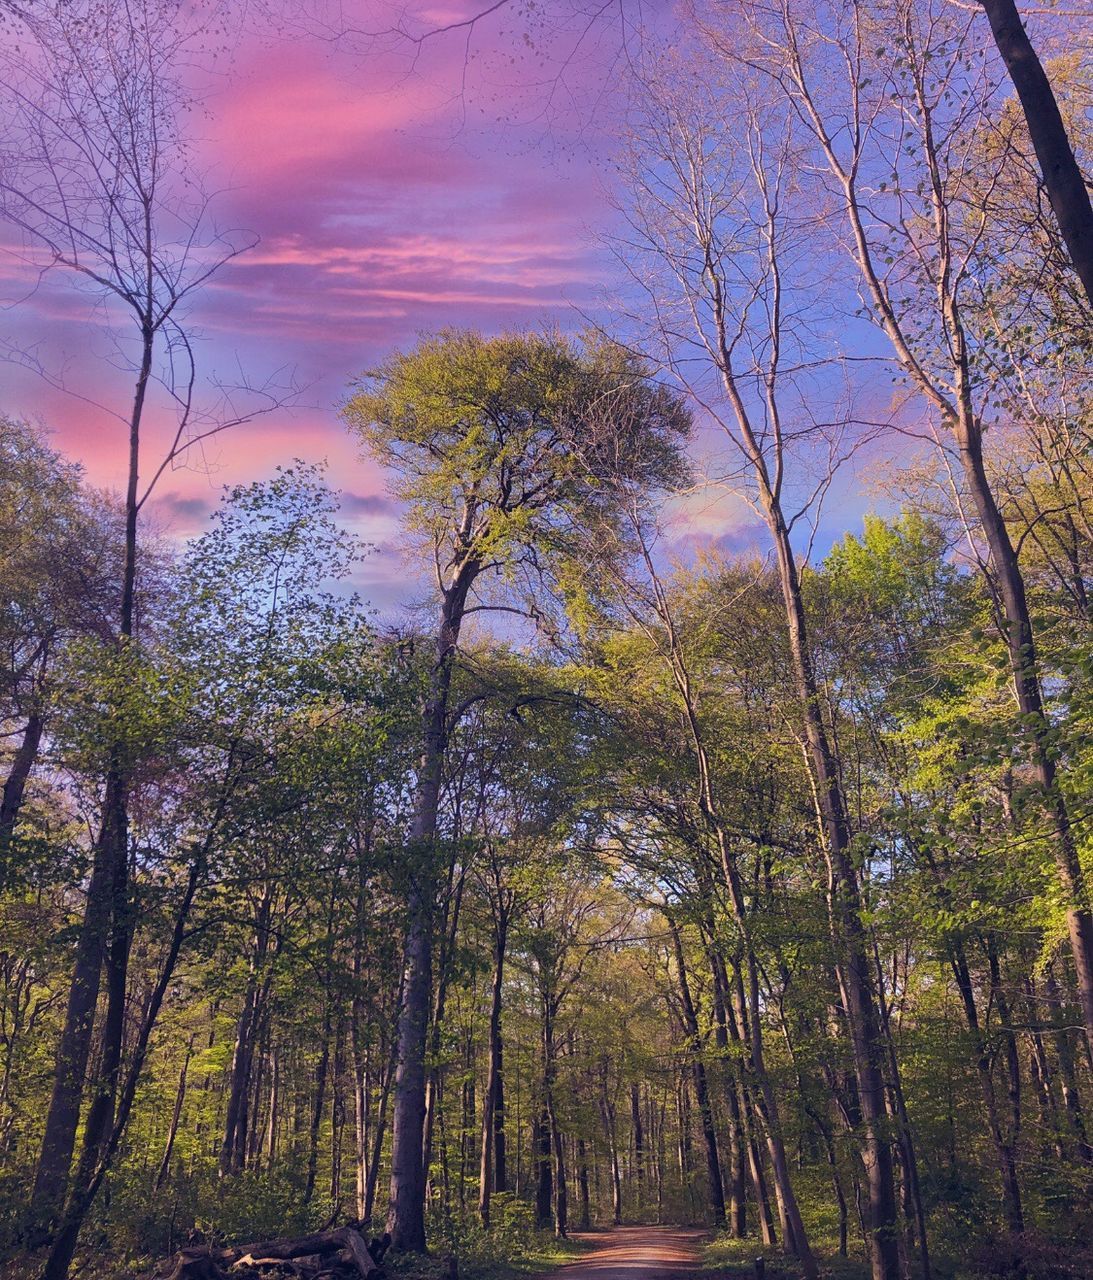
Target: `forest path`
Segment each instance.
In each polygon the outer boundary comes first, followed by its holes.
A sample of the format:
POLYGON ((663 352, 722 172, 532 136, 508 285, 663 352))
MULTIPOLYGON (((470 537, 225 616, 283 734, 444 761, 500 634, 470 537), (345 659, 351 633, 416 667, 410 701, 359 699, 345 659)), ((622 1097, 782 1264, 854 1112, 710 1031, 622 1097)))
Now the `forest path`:
POLYGON ((655 1280, 692 1274, 698 1270, 700 1250, 707 1233, 693 1228, 653 1226, 617 1227, 608 1232, 578 1233, 574 1238, 591 1243, 592 1249, 576 1261, 551 1274, 548 1280, 655 1280))

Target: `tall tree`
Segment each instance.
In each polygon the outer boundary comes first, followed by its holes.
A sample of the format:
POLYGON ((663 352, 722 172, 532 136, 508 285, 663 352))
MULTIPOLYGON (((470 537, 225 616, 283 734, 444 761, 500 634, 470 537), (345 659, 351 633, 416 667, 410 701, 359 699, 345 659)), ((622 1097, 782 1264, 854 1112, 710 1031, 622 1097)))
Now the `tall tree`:
MULTIPOLYGON (((195 184, 182 128, 187 100, 180 78, 195 32, 172 6, 149 0, 136 4, 118 3, 73 5, 18 13, 21 39, 5 54, 6 123, 0 150, 0 215, 23 234, 32 264, 66 270, 118 311, 130 326, 119 341, 134 377, 131 410, 123 416, 128 444, 121 555, 110 639, 120 667, 134 660, 137 638, 138 517, 155 481, 172 460, 209 429, 194 427, 192 346, 183 319, 183 305, 242 245, 220 235, 208 223, 206 198, 195 184), (141 434, 160 355, 167 360, 166 385, 178 416, 174 440, 141 489, 141 434)), ((51 1099, 35 1182, 35 1199, 43 1224, 54 1219, 66 1192, 102 971, 105 967, 107 995, 100 1060, 83 1142, 91 1163, 110 1125, 121 1060, 131 922, 129 898, 129 775, 133 765, 120 741, 103 779, 102 814, 51 1099)), ((37 368, 33 350, 16 354, 37 368)), ((55 372, 39 370, 56 383, 55 372)))
POLYGON ((408 926, 394 1106, 392 1168, 388 1224, 395 1247, 417 1251, 425 1249, 423 1138, 425 1103, 425 1065, 438 870, 437 821, 443 766, 449 734, 463 707, 451 705, 452 676, 464 619, 484 608, 497 607, 496 587, 514 579, 549 591, 573 560, 576 531, 614 517, 601 479, 622 470, 651 488, 675 482, 682 473, 677 451, 690 422, 676 399, 642 380, 640 370, 618 350, 599 346, 583 353, 561 338, 514 336, 489 339, 450 331, 390 360, 367 379, 345 407, 346 419, 362 436, 372 455, 394 472, 394 493, 408 504, 408 525, 425 539, 434 569, 439 612, 429 689, 422 711, 422 742, 411 844, 415 860, 408 887, 408 926), (619 413, 606 418, 601 407, 605 396, 616 396, 619 413))

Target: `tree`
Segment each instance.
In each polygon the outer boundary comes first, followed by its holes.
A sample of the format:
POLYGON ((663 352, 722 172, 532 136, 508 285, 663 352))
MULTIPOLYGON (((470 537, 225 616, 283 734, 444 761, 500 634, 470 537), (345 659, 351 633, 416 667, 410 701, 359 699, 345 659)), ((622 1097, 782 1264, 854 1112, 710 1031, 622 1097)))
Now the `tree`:
POLYGON ((1093 209, 1086 181, 1077 162, 1051 83, 1029 37, 1014 0, 979 0, 990 25, 993 38, 1018 95, 1051 205, 1075 270, 1081 280, 1088 301, 1093 307, 1093 209))
POLYGON ((651 262, 657 275, 643 278, 660 323, 650 338, 659 356, 719 424, 748 469, 750 495, 773 541, 797 698, 801 748, 806 757, 829 882, 829 911, 841 996, 848 1025, 863 1124, 862 1148, 869 1188, 871 1265, 877 1280, 898 1275, 898 1231, 892 1160, 887 1135, 884 1040, 869 958, 854 834, 837 751, 824 716, 802 584, 802 569, 792 537, 829 488, 842 458, 855 449, 853 416, 837 401, 819 414, 794 373, 814 362, 837 369, 838 353, 814 352, 796 300, 807 296, 792 272, 804 273, 799 233, 793 220, 795 129, 789 112, 770 113, 757 87, 741 80, 738 97, 742 137, 734 146, 718 142, 720 117, 688 91, 666 84, 649 95, 646 115, 637 128, 630 172, 633 197, 630 216, 638 262, 651 262), (810 484, 792 470, 794 451, 816 468, 810 484), (671 317, 678 314, 690 321, 692 335, 682 339, 671 317), (705 360, 695 374, 688 358, 696 350, 705 360), (716 374, 716 389, 702 379, 706 368, 716 374))
MULTIPOLYGON (((0 155, 0 216, 24 235, 29 260, 43 270, 60 266, 109 305, 118 307, 131 325, 121 351, 134 376, 132 407, 126 416, 128 459, 121 560, 110 640, 121 666, 134 659, 137 637, 138 517, 163 469, 197 439, 226 425, 222 419, 201 428, 194 399, 194 355, 183 314, 194 293, 247 242, 220 235, 208 224, 207 198, 193 178, 182 126, 188 100, 181 83, 182 68, 195 39, 194 29, 173 7, 153 0, 135 5, 118 3, 67 6, 18 14, 22 38, 5 55, 6 124, 0 155), (163 381, 177 420, 173 442, 141 489, 141 433, 159 355, 167 359, 163 381)), ((35 1199, 44 1225, 56 1220, 68 1183, 102 969, 105 965, 108 998, 101 1058, 83 1141, 88 1163, 106 1138, 118 1085, 124 1025, 128 957, 132 931, 128 885, 129 762, 120 744, 104 780, 101 822, 47 1121, 35 1183, 35 1199)), ((37 368, 34 352, 16 351, 15 356, 37 368)))
MULTIPOLYGON (((990 232, 988 209, 969 205, 962 156, 976 149, 968 119, 986 120, 994 97, 992 79, 963 14, 934 15, 914 0, 893 1, 844 16, 786 6, 770 21, 752 27, 763 53, 752 59, 808 129, 816 158, 832 177, 847 248, 869 302, 869 316, 888 340, 903 377, 948 432, 987 553, 982 562, 993 586, 998 628, 1007 646, 1018 716, 1028 738, 1025 745, 1041 798, 1044 827, 1053 846, 1087 1036, 1093 1043, 1093 912, 1066 796, 1062 788, 1043 691, 1035 632, 1020 562, 989 473, 984 441, 991 413, 967 302, 975 287, 975 265, 990 232), (915 145, 892 149, 888 127, 897 115, 915 139, 915 145), (811 34, 819 18, 830 19, 833 36, 818 43, 811 34), (879 18, 893 34, 892 45, 877 45, 873 32, 879 18), (848 130, 833 127, 839 117, 853 122, 848 130)), ((736 57, 728 42, 716 36, 721 53, 736 57)))
POLYGON ((482 595, 488 584, 522 581, 542 589, 563 576, 575 550, 575 534, 592 523, 613 520, 601 479, 622 470, 649 487, 673 483, 682 472, 677 449, 688 431, 688 417, 672 396, 642 380, 642 371, 617 350, 596 347, 582 353, 561 338, 516 336, 487 339, 468 333, 450 332, 426 341, 413 353, 396 355, 365 381, 344 412, 375 457, 394 471, 394 493, 408 504, 408 525, 426 541, 434 567, 439 613, 429 690, 423 709, 423 734, 415 814, 410 838, 417 869, 411 880, 403 1005, 400 1013, 388 1227, 396 1248, 421 1251, 425 1246, 422 1146, 425 1096, 424 1060, 429 1006, 437 865, 436 832, 442 772, 448 736, 462 709, 450 706, 452 675, 464 620, 481 609, 499 606, 482 595), (601 412, 604 397, 618 397, 621 413, 610 419, 601 412))

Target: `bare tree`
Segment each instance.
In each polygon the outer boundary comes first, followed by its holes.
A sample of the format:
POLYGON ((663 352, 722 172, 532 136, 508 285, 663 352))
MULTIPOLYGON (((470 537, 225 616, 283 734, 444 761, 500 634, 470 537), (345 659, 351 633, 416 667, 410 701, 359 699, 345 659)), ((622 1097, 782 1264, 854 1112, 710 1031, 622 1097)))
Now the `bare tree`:
POLYGON ((817 349, 814 327, 818 319, 807 307, 809 275, 815 268, 812 239, 801 236, 816 208, 805 205, 795 171, 796 128, 788 112, 768 109, 758 85, 737 73, 732 94, 717 95, 717 68, 703 66, 701 96, 688 86, 689 70, 673 85, 670 71, 649 87, 647 112, 636 127, 629 174, 631 234, 621 246, 654 320, 650 335, 662 361, 720 426, 744 464, 751 499, 770 531, 786 618, 792 674, 800 709, 800 741, 808 767, 827 874, 831 937, 851 1045, 863 1120, 862 1151, 869 1191, 869 1253, 876 1280, 893 1280, 899 1273, 899 1231, 886 1109, 884 1037, 873 982, 852 829, 840 766, 824 716, 813 662, 796 539, 801 536, 842 462, 860 443, 852 413, 840 406, 847 370, 835 347, 817 349), (724 138, 725 112, 734 114, 736 138, 724 138))
MULTIPOLYGON (((993 419, 988 380, 981 378, 979 337, 970 321, 979 258, 990 236, 989 201, 981 198, 992 177, 982 174, 982 134, 991 128, 998 76, 976 37, 975 13, 930 0, 886 0, 850 8, 785 1, 764 13, 739 8, 739 22, 728 28, 710 23, 706 29, 724 57, 760 69, 810 133, 812 151, 804 163, 824 166, 840 213, 833 239, 849 250, 871 318, 886 336, 905 380, 951 436, 987 553, 982 559, 994 600, 998 628, 1007 649, 1020 723, 1062 889, 1087 1038, 1093 1046, 1093 913, 1068 805, 1059 783, 1051 723, 1045 709, 1038 652, 1021 564, 990 476, 984 436, 993 419), (968 178, 977 172, 974 201, 968 178)), ((1010 157, 1003 149, 992 181, 999 182, 1010 157)))
MULTIPOLYGON (((32 271, 67 270, 76 285, 89 292, 113 325, 117 361, 133 375, 131 406, 116 414, 128 437, 121 566, 110 647, 119 670, 138 656, 138 519, 160 476, 199 440, 281 402, 275 387, 217 388, 213 409, 200 408, 194 348, 187 322, 187 307, 216 271, 253 242, 253 236, 217 231, 185 135, 186 114, 195 106, 185 87, 186 66, 201 44, 206 13, 184 11, 164 0, 90 0, 18 12, 19 36, 4 54, 5 129, 0 137, 0 216, 21 234, 25 261, 32 271), (149 413, 159 410, 173 417, 167 448, 142 475, 142 431, 149 413)), ((133 763, 121 742, 112 745, 104 778, 101 816, 34 1190, 35 1216, 47 1229, 58 1221, 69 1180, 103 969, 107 990, 99 1066, 87 1114, 74 1200, 48 1269, 54 1278, 65 1274, 96 1170, 109 1142, 121 1069, 128 959, 132 933, 128 851, 129 797, 133 763)), ((9 343, 6 354, 68 390, 64 376, 40 361, 33 345, 9 343)))

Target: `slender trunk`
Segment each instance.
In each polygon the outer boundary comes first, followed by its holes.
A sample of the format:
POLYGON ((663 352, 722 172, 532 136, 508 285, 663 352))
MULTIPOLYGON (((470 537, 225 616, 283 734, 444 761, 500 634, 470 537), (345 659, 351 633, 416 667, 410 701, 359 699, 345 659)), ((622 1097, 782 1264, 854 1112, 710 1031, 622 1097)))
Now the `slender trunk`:
MULTIPOLYGON (((102 1027, 98 1072, 84 1124, 83 1142, 77 1175, 76 1194, 79 1198, 93 1177, 111 1129, 120 1077, 124 1042, 129 953, 133 934, 129 898, 129 778, 132 765, 120 743, 111 744, 104 794, 104 810, 100 838, 109 870, 106 891, 109 896, 108 936, 103 954, 107 1001, 102 1027)), ((128 471, 125 507, 124 547, 117 651, 123 658, 133 643, 136 578, 140 426, 152 362, 154 331, 146 325, 142 335, 142 359, 130 421, 128 471)), ((72 1221, 72 1206, 66 1208, 66 1221, 72 1221)))
MULTIPOLYGON (((493 1189, 504 1190, 496 1185, 497 1171, 495 1160, 498 1135, 495 1126, 501 1091, 503 1052, 501 1021, 504 965, 507 942, 507 917, 502 910, 497 919, 494 949, 494 960, 488 1033, 488 1056, 487 1079, 483 1101, 482 1116, 479 1191, 479 1213, 483 1226, 488 1228, 490 1220, 490 1202, 493 1189)), ((504 1139, 502 1127, 500 1140, 502 1151, 504 1139)))
POLYGON ((453 862, 449 865, 447 902, 451 905, 446 913, 442 943, 437 961, 437 974, 429 1035, 428 1056, 433 1065, 427 1076, 426 1082, 422 1161, 426 1182, 429 1177, 432 1160, 433 1133, 441 1086, 441 1068, 439 1064, 448 988, 451 975, 451 958, 455 948, 465 880, 461 874, 452 894, 455 866, 453 862))
POLYGON ((341 1196, 342 1156, 344 1132, 344 1107, 342 1087, 344 1066, 343 1055, 343 1025, 339 1019, 334 1041, 334 1050, 333 1073, 331 1079, 331 1156, 330 1199, 335 1206, 340 1206, 341 1196))
POLYGON ((741 1239, 746 1236, 747 1228, 746 1197, 745 1188, 747 1175, 744 1133, 737 1080, 740 1067, 730 1058, 727 1008, 728 982, 723 959, 716 949, 711 945, 707 948, 712 977, 715 1041, 721 1063, 722 1089, 729 1108, 729 1196, 728 1207, 730 1232, 734 1238, 741 1239))
POLYGON ((644 1133, 641 1113, 639 1087, 635 1081, 630 1084, 631 1138, 633 1160, 631 1174, 634 1185, 635 1214, 640 1217, 643 1204, 644 1178, 644 1133))
POLYGON ((84 1152, 94 1151, 98 1157, 93 1166, 81 1159, 81 1176, 87 1163, 87 1177, 77 1182, 69 1198, 40 1280, 66 1280, 83 1222, 101 1187, 125 1130, 140 1080, 151 1036, 181 950, 195 894, 202 875, 209 842, 207 840, 201 858, 191 864, 185 892, 177 913, 167 953, 136 1038, 129 1070, 119 1096, 117 1110, 111 1130, 101 1143, 85 1141, 84 1152))
POLYGON ((590 1230, 591 1224, 590 1192, 586 1145, 584 1137, 578 1137, 576 1144, 577 1170, 579 1201, 579 1207, 578 1229, 584 1231, 590 1230))
POLYGON ((266 1170, 273 1170, 277 1159, 280 1122, 280 1055, 276 1049, 270 1049, 270 1080, 268 1114, 264 1145, 266 1170))
POLYGON ((566 1238, 568 1222, 568 1191, 563 1139, 559 1126, 555 1102, 556 1050, 554 1035, 555 1006, 550 991, 543 991, 542 996, 543 1111, 540 1120, 540 1176, 537 1210, 542 1227, 550 1220, 551 1201, 553 1200, 555 1233, 560 1238, 566 1238))
MULTIPOLYGON (((658 614, 667 634, 669 663, 687 720, 698 773, 698 797, 700 808, 718 851, 722 874, 741 936, 744 959, 747 967, 747 1001, 751 1025, 749 1032, 741 1007, 741 1021, 761 1102, 766 1138, 776 1182, 779 1206, 784 1209, 789 1228, 785 1233, 785 1245, 800 1257, 806 1280, 815 1280, 818 1270, 807 1238, 786 1160, 778 1102, 766 1068, 763 1051, 758 969, 752 944, 750 913, 737 862, 719 814, 705 740, 692 689, 690 674, 678 640, 673 613, 648 549, 643 543, 643 555, 653 589, 658 614)), ((746 413, 731 376, 727 354, 724 366, 726 388, 735 399, 742 430, 747 434, 758 479, 765 483, 765 466, 748 428, 746 413)), ((782 516, 767 486, 761 488, 768 500, 768 514, 782 516)), ((788 532, 784 543, 788 550, 788 532)))
POLYGON ((98 995, 110 913, 109 877, 110 859, 107 843, 100 837, 95 846, 92 872, 70 980, 65 1021, 54 1066, 52 1090, 32 1195, 35 1222, 48 1231, 63 1205, 74 1148, 98 995))
POLYGON ((552 1215, 553 1193, 553 1184, 551 1160, 552 1151, 549 1113, 544 1104, 539 1112, 533 1117, 532 1134, 533 1153, 536 1172, 535 1213, 535 1224, 538 1229, 543 1229, 550 1225, 552 1215))
POLYGON ((1089 302, 1093 305, 1093 208, 1085 181, 1075 157, 1048 77, 1030 41, 1014 0, 980 0, 989 22, 994 39, 1018 95, 1043 177, 1045 187, 1064 241, 1089 302))
POLYGON ((263 1097, 267 1059, 268 1018, 263 1010, 263 1016, 260 1020, 261 1029, 256 1038, 255 1064, 250 1085, 250 1096, 248 1104, 249 1128, 246 1138, 244 1166, 250 1170, 259 1166, 265 1130, 264 1125, 265 1120, 263 1097))
POLYGON ((566 1238, 568 1231, 568 1180, 563 1137, 559 1125, 552 1095, 549 1107, 549 1119, 554 1160, 554 1216, 555 1234, 560 1238, 566 1238))
POLYGON ((609 1094, 607 1065, 605 1061, 602 1067, 601 1088, 601 1109, 609 1150, 612 1197, 612 1223, 617 1227, 622 1221, 622 1199, 620 1166, 617 1136, 616 1109, 609 1094))
POLYGON ((669 915, 667 919, 675 956, 681 1007, 688 1040, 688 1050, 691 1060, 693 1077, 707 1159, 707 1181, 711 1213, 715 1228, 723 1227, 725 1220, 725 1201, 716 1131, 701 1046, 697 1014, 691 994, 679 930, 674 918, 669 915))
POLYGON ((396 1067, 395 1046, 392 1046, 392 1054, 384 1074, 378 1105, 372 1149, 366 1175, 362 1220, 370 1221, 373 1214, 378 1175, 386 1126, 387 1113, 396 1067))
POLYGON ((1093 1148, 1088 1141, 1081 1098, 1078 1088, 1074 1048, 1062 1003, 1062 996, 1052 967, 1048 967, 1045 977, 1045 993, 1051 1008, 1051 1016, 1056 1030, 1054 1035, 1064 1105, 1075 1141, 1079 1158, 1086 1163, 1093 1163, 1093 1148))
MULTIPOLYGON (((839 157, 808 84, 799 46, 791 33, 789 47, 792 73, 803 107, 843 194, 855 255, 882 326, 902 366, 954 433, 965 478, 987 543, 1001 598, 1007 647, 1019 710, 1028 727, 1034 768, 1053 837, 1053 851, 1063 893, 1089 1054, 1093 1055, 1093 916, 1066 804, 1057 784, 1050 725, 1042 704, 1035 642, 1019 562, 983 464, 982 424, 975 411, 971 360, 955 287, 959 254, 951 240, 947 187, 938 158, 922 67, 914 69, 922 149, 930 173, 937 252, 937 287, 939 312, 952 370, 948 385, 935 381, 916 354, 876 264, 857 189, 862 134, 860 124, 854 163, 848 166, 839 157)), ((1080 229, 1093 227, 1089 198, 1077 168, 1068 169, 1066 157, 1070 150, 1050 89, 1011 0, 981 0, 1015 84, 1021 79, 1029 101, 1019 91, 1030 127, 1041 131, 1045 180, 1049 167, 1063 207, 1075 215, 1076 250, 1083 261, 1093 264, 1093 236, 1080 229)))
POLYGON ((325 1100, 330 1057, 330 1017, 329 1008, 324 1016, 319 1063, 317 1067, 315 1079, 315 1088, 308 1135, 308 1152, 303 1200, 304 1204, 308 1204, 313 1196, 317 1173, 321 1126, 325 1107, 325 1100))
POLYGON ((243 1002, 238 1022, 228 1083, 228 1093, 223 1139, 220 1150, 218 1168, 220 1177, 241 1173, 245 1164, 250 1120, 249 1109, 250 1087, 256 1039, 259 1027, 266 962, 269 945, 269 925, 273 899, 272 889, 265 886, 256 912, 252 955, 243 1002))
POLYGON ((687 1203, 687 1222, 692 1220, 694 1211, 691 1172, 691 1154, 690 1111, 686 1074, 681 1072, 677 1081, 676 1095, 677 1145, 677 1160, 681 1191, 687 1203))
POLYGON ((353 983, 350 1024, 354 1087, 354 1121, 357 1219, 363 1222, 366 1218, 370 1108, 369 1103, 368 1064, 372 1049, 366 1048, 363 1032, 367 1016, 365 1001, 365 931, 368 914, 367 894, 374 823, 369 816, 357 845, 357 876, 352 967, 353 983))
POLYGON ((177 1085, 174 1105, 163 1154, 153 1186, 153 1190, 158 1193, 167 1179, 174 1147, 186 1094, 188 1070, 194 1047, 194 1038, 192 1034, 188 1042, 177 1085))
POLYGON ((762 1241, 765 1246, 775 1246, 778 1239, 770 1203, 770 1198, 759 1146, 755 1136, 753 1119, 755 1115, 754 1102, 750 1091, 745 1084, 741 1084, 741 1107, 745 1127, 748 1167, 755 1197, 762 1241))
POLYGON ((775 538, 792 655, 803 719, 804 732, 814 779, 817 810, 829 861, 829 899, 840 984, 847 1013, 864 1130, 862 1146, 870 1208, 869 1253, 874 1280, 896 1280, 899 1274, 898 1221, 891 1151, 886 1137, 887 1119, 882 1061, 884 1050, 879 1017, 870 976, 870 964, 861 914, 860 889, 851 851, 851 837, 839 773, 823 723, 808 644, 805 616, 796 563, 779 505, 770 490, 766 490, 768 521, 775 538))
POLYGON ((330 1064, 330 1050, 334 1011, 333 981, 334 918, 337 902, 337 891, 332 891, 327 911, 323 987, 323 1013, 320 1031, 320 1056, 315 1078, 315 1089, 308 1138, 308 1151, 303 1202, 308 1205, 313 1195, 316 1182, 321 1129, 324 1111, 330 1064))
POLYGON ((931 1280, 932 1273, 926 1227, 926 1219, 920 1184, 916 1150, 900 1074, 895 1042, 888 1010, 885 1003, 883 979, 879 954, 874 940, 874 956, 876 967, 880 1014, 888 1065, 889 1096, 903 1172, 906 1203, 905 1216, 912 1226, 919 1257, 921 1280, 931 1280))
POLYGON ((781 1219, 784 1247, 801 1258, 803 1270, 807 1280, 814 1280, 818 1272, 807 1238, 793 1186, 783 1136, 777 1097, 765 1064, 757 964, 750 943, 746 943, 744 957, 746 977, 738 968, 731 990, 740 1036, 750 1049, 754 1090, 752 1095, 755 1114, 759 1117, 774 1180, 776 1201, 781 1219))
POLYGON ((983 460, 981 429, 966 405, 958 416, 956 432, 963 468, 991 554, 991 563, 997 579, 1005 622, 1005 634, 1019 710, 1030 728, 1032 763, 1052 833, 1057 872, 1065 895, 1066 918, 1087 1040, 1093 1053, 1093 914, 1089 906, 1088 892, 1066 803, 1058 785, 1055 760, 1050 742, 1053 732, 1044 709, 1038 676, 1038 658, 1022 573, 1010 536, 989 484, 983 460))
POLYGON ((369 1079, 367 1067, 361 1055, 357 1029, 354 1024, 353 1036, 354 1104, 354 1152, 356 1183, 356 1215, 359 1222, 365 1221, 366 1188, 368 1168, 368 1153, 370 1136, 369 1079))
POLYGON ((44 717, 36 708, 30 715, 12 762, 11 769, 0 796, 0 890, 5 886, 10 848, 18 816, 22 806, 27 782, 38 755, 44 726, 44 717))
MULTIPOLYGON (((85 1147, 90 1157, 97 1151, 111 1116, 121 1057, 130 924, 128 906, 128 782, 126 765, 118 746, 112 748, 105 782, 103 815, 74 962, 65 1020, 55 1064, 53 1088, 32 1195, 36 1222, 47 1225, 55 1221, 67 1188, 86 1075, 89 1051, 104 959, 107 966, 108 1004, 102 1040, 102 1059, 97 1091, 85 1129, 85 1147)), ((136 574, 140 428, 152 363, 154 332, 146 325, 142 332, 142 359, 129 426, 129 447, 118 649, 121 654, 132 641, 136 574)))
POLYGON ((1008 1228, 1017 1235, 1024 1232, 1023 1209, 1014 1148, 1006 1139, 1001 1121, 992 1071, 992 1051, 980 1023, 971 976, 962 944, 955 939, 949 943, 950 962, 965 1014, 965 1018, 972 1038, 976 1069, 986 1114, 987 1125, 996 1153, 1003 1193, 1003 1204, 1008 1228))

